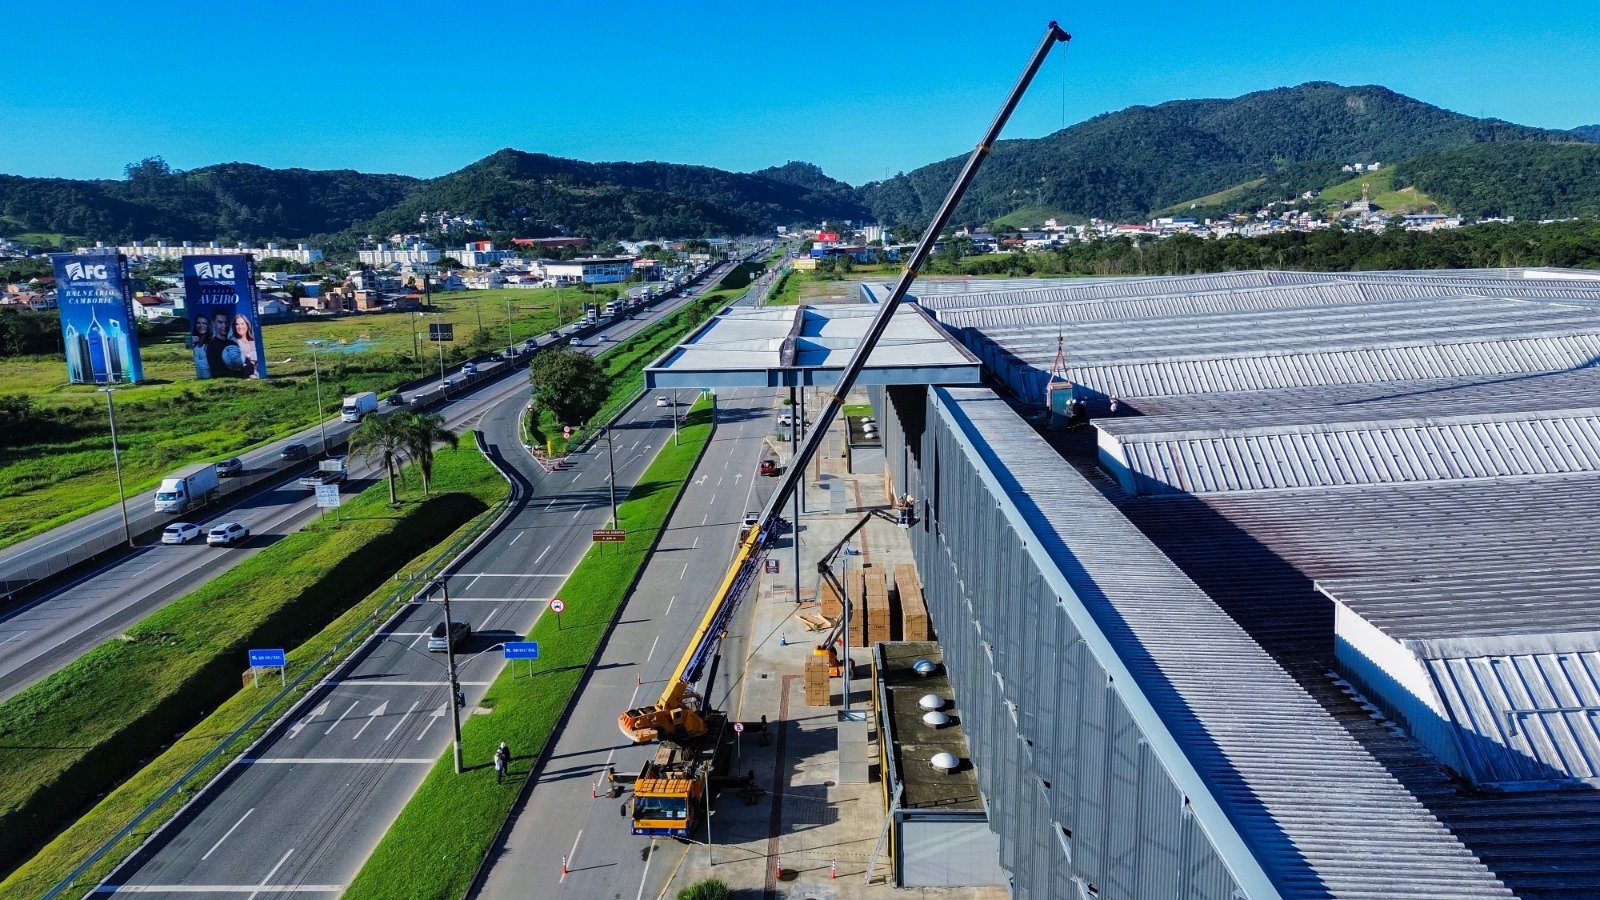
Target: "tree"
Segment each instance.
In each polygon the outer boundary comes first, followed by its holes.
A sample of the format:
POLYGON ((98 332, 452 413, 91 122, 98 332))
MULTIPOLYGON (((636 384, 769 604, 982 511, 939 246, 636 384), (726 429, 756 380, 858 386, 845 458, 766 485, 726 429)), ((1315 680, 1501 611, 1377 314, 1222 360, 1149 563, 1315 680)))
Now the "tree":
POLYGON ((534 405, 538 408, 551 410, 562 423, 577 424, 587 421, 599 409, 608 394, 608 379, 599 363, 589 355, 567 348, 537 354, 530 367, 530 380, 532 385, 534 405))
POLYGON ((397 505, 396 479, 401 458, 408 452, 410 444, 410 430, 399 416, 367 415, 349 438, 349 453, 353 458, 366 460, 381 459, 385 468, 391 505, 397 505))
POLYGON ((395 416, 405 434, 405 451, 417 464, 421 473, 425 499, 429 494, 429 487, 433 469, 435 444, 447 444, 453 449, 459 449, 460 436, 445 427, 443 416, 435 413, 406 413, 395 416))

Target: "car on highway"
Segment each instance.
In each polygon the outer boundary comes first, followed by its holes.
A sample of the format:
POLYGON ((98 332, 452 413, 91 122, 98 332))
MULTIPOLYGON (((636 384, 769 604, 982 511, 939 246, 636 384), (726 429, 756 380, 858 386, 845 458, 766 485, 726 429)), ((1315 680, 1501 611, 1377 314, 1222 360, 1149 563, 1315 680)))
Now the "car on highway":
MULTIPOLYGON (((523 343, 524 349, 531 350, 536 348, 537 346, 538 339, 534 337, 529 337, 523 343)), ((551 337, 557 336, 558 332, 552 332, 551 337)))
POLYGON ((582 347, 591 345, 582 337, 574 337, 569 340, 569 345, 575 347, 582 347))
POLYGON ((346 473, 340 469, 339 471, 321 471, 313 472, 301 477, 298 482, 301 486, 313 488, 323 485, 340 483, 346 480, 346 473))
POLYGON ((385 404, 392 406, 404 406, 407 402, 402 393, 397 392, 388 396, 385 400, 385 404))
MULTIPOLYGON (((795 417, 791 414, 786 412, 779 415, 778 419, 778 423, 783 426, 788 426, 792 425, 795 417)), ((804 425, 809 425, 813 422, 810 417, 806 417, 804 421, 804 425)))
POLYGON ((225 522, 214 527, 206 534, 206 543, 211 546, 233 546, 249 538, 250 530, 246 525, 236 522, 225 522))
POLYGON ((763 459, 760 463, 758 469, 759 474, 765 476, 773 476, 777 474, 777 465, 775 460, 769 459, 763 459))
POLYGON ((467 377, 474 376, 479 373, 476 364, 470 362, 463 365, 461 369, 462 376, 467 377))
POLYGON ((161 537, 161 544, 185 544, 192 540, 199 538, 202 530, 195 524, 183 522, 169 524, 163 531, 161 537))
POLYGON ((437 623, 430 634, 427 649, 431 652, 443 652, 453 647, 458 647, 471 636, 472 630, 468 623, 456 621, 450 623, 447 637, 446 627, 444 622, 437 623))
POLYGON ((243 474, 244 470, 244 465, 241 459, 237 457, 233 457, 216 463, 216 472, 219 477, 235 477, 243 474))
POLYGON ((285 445, 280 452, 280 460, 287 462, 303 461, 309 458, 309 449, 305 444, 296 442, 285 445))
POLYGON ((655 405, 658 407, 671 407, 673 404, 669 398, 663 395, 660 395, 655 398, 655 405))

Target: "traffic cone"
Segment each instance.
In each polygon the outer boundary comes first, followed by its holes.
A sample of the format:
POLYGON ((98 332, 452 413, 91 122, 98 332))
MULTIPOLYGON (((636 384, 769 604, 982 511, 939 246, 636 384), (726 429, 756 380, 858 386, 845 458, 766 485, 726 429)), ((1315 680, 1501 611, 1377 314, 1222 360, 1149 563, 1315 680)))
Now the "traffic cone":
POLYGON ((782 876, 781 857, 775 857, 774 877, 780 879, 782 876))
POLYGON ((837 864, 835 860, 830 863, 830 880, 837 880, 837 864))
POLYGON ((598 799, 598 782, 593 782, 591 788, 591 799, 598 799))
POLYGON ((564 878, 569 873, 568 868, 567 857, 563 854, 561 865, 561 873, 564 878))

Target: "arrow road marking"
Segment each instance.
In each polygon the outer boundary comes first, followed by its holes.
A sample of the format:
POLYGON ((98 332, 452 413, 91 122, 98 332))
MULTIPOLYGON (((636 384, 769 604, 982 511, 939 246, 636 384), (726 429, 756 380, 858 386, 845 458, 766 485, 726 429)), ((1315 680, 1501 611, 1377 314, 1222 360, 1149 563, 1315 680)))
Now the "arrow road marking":
POLYGON ((447 713, 449 700, 443 705, 439 709, 432 713, 427 723, 417 736, 415 740, 420 741, 431 727, 435 723, 447 713))
POLYGON ((352 740, 359 739, 366 729, 371 725, 373 721, 385 714, 387 709, 387 701, 385 700, 369 714, 366 721, 357 732, 353 735, 352 740))
POLYGON ((331 701, 325 701, 313 711, 307 715, 298 723, 291 728, 288 735, 289 740, 295 738, 312 720, 326 712, 331 701))

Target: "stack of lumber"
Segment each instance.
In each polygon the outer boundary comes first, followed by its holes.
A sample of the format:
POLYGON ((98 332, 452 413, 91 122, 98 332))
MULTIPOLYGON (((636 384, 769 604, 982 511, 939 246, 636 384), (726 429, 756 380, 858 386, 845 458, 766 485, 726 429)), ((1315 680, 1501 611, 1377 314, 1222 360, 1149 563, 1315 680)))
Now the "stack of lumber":
POLYGON ((890 641, 891 635, 887 578, 882 569, 874 568, 866 572, 866 636, 869 644, 890 641))
POLYGON ((928 614, 920 582, 913 564, 901 564, 895 566, 895 579, 901 613, 902 639, 908 641, 928 641, 932 636, 928 614))
POLYGON ((826 657, 813 654, 807 656, 804 666, 804 686, 805 702, 808 706, 817 707, 829 706, 831 702, 831 690, 828 672, 828 662, 826 657))
POLYGON ((866 596, 865 573, 858 568, 847 573, 846 589, 851 605, 848 627, 848 647, 866 647, 866 629, 867 609, 865 601, 866 596))
POLYGON ((823 617, 835 622, 839 621, 842 617, 842 603, 838 589, 832 579, 825 577, 822 581, 822 595, 820 601, 820 612, 823 617))

